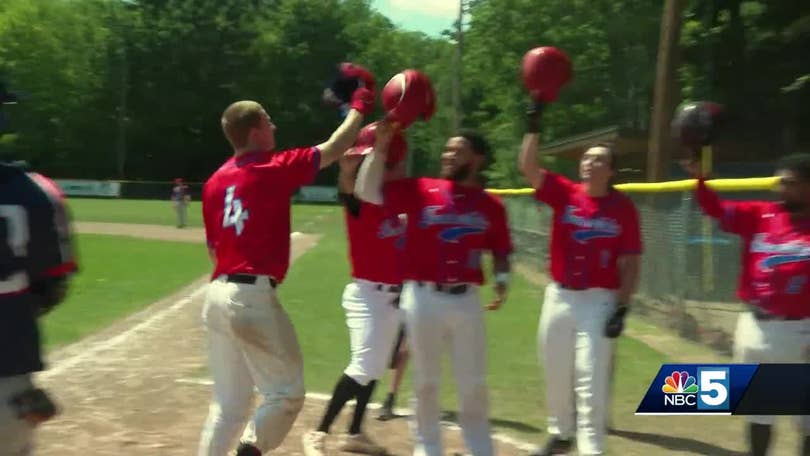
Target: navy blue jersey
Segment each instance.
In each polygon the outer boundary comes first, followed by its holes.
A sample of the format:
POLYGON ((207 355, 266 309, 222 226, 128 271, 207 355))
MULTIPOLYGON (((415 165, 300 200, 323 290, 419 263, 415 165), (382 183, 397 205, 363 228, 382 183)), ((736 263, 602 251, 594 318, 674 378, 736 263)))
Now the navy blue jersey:
POLYGON ((76 267, 71 246, 71 237, 68 214, 58 188, 48 179, 36 174, 28 174, 16 167, 0 163, 0 377, 24 374, 44 369, 40 354, 40 340, 37 325, 38 306, 36 297, 32 291, 40 283, 50 278, 63 277, 75 271, 76 267))

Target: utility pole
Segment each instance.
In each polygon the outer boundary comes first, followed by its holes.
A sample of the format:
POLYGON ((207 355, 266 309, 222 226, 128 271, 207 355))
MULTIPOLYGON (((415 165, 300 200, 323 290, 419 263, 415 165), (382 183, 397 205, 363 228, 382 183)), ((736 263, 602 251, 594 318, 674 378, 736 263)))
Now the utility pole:
POLYGON ((647 180, 653 182, 668 180, 672 153, 677 145, 670 136, 670 124, 680 96, 680 90, 677 78, 677 72, 679 61, 679 44, 683 12, 686 5, 686 0, 666 0, 663 9, 658 52, 653 107, 648 146, 647 173, 647 180))
POLYGON ((453 127, 454 131, 458 131, 462 124, 463 116, 461 102, 462 71, 463 53, 463 23, 466 6, 466 0, 459 0, 458 18, 456 22, 456 70, 454 74, 453 87, 453 102, 454 110, 453 127))

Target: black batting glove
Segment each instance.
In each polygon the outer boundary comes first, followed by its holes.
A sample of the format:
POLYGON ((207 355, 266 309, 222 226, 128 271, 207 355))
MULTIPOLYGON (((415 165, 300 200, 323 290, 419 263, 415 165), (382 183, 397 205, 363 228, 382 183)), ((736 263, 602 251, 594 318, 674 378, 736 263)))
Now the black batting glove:
POLYGON ((605 329, 605 336, 609 338, 617 338, 623 332, 624 326, 624 320, 628 309, 627 305, 620 303, 617 307, 614 312, 608 320, 605 329))
POLYGON ((540 122, 545 105, 542 101, 530 101, 526 110, 526 132, 530 134, 540 133, 540 122))

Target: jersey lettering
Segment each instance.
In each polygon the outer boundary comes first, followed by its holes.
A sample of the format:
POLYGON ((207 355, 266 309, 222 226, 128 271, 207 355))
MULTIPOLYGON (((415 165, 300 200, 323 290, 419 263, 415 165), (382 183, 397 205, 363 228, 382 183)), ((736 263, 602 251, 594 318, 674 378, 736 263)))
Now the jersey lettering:
POLYGON ((234 226, 237 236, 241 234, 244 228, 244 221, 249 218, 249 213, 247 209, 243 208, 241 199, 234 199, 234 195, 236 187, 235 185, 227 188, 226 190, 223 221, 223 227, 226 228, 234 226))
MULTIPOLYGON (((30 233, 27 214, 24 208, 18 205, 0 205, 0 217, 5 221, 6 229, 6 239, 3 240, 10 249, 15 257, 26 257, 30 233)), ((12 271, 2 280, 0 280, 0 294, 16 293, 25 290, 29 284, 28 276, 24 270, 22 271, 12 271)))

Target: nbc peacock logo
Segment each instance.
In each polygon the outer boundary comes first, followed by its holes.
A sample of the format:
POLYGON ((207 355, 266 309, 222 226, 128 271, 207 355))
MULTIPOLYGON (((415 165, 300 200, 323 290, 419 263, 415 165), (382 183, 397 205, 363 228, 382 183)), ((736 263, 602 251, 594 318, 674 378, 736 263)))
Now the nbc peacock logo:
POLYGON ((665 378, 665 383, 662 387, 662 391, 665 393, 674 394, 693 394, 698 392, 699 390, 694 376, 690 376, 688 372, 684 371, 679 372, 673 371, 670 375, 665 378))
POLYGON ((700 390, 696 382, 696 377, 691 375, 685 371, 673 371, 670 375, 666 377, 665 382, 662 388, 664 394, 664 404, 671 406, 696 406, 696 394, 700 390))

